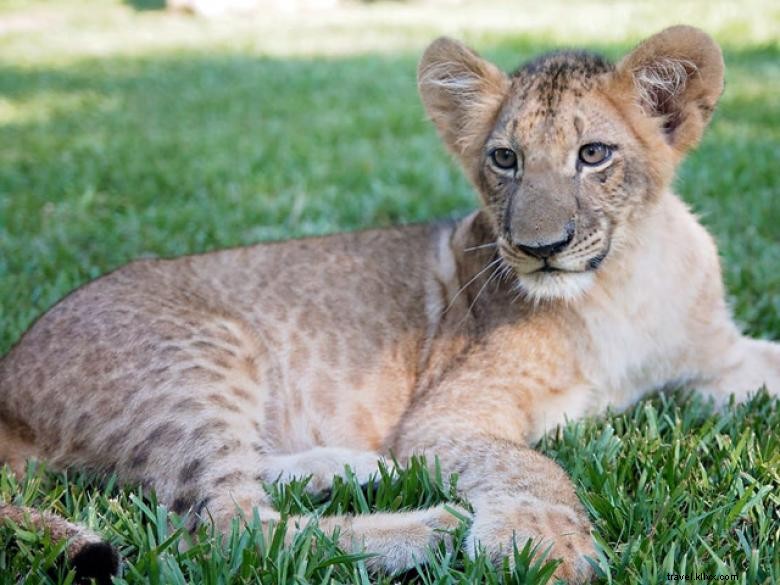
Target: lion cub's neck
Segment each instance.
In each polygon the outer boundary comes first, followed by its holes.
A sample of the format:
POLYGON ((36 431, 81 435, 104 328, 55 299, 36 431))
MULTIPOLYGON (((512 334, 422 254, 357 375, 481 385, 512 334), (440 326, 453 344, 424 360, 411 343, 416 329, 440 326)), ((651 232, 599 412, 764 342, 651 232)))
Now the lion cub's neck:
POLYGON ((696 373, 686 371, 684 364, 689 363, 693 344, 689 338, 701 309, 718 315, 714 308, 703 306, 708 302, 702 291, 715 288, 722 293, 717 263, 713 264, 708 258, 715 257, 713 240, 681 200, 671 192, 666 192, 624 242, 619 242, 610 263, 605 263, 592 290, 570 309, 581 324, 582 335, 578 336, 578 353, 588 358, 581 361, 582 371, 589 384, 599 389, 605 403, 619 409, 627 407, 645 394, 673 380, 682 384, 691 380, 696 373))

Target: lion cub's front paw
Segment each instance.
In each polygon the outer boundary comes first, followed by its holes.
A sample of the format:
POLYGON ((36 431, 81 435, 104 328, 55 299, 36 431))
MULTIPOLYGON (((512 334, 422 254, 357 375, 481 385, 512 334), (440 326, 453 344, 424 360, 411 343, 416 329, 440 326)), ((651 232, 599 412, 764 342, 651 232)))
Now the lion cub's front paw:
POLYGON ((467 552, 473 558, 481 548, 497 563, 507 556, 511 559, 514 542, 520 550, 530 538, 534 545, 538 545, 537 554, 543 554, 547 551, 547 560, 558 559, 563 560, 553 575, 570 583, 588 583, 593 576, 593 570, 586 557, 596 557, 590 523, 584 514, 568 506, 547 503, 532 497, 498 499, 488 499, 482 502, 472 502, 476 510, 473 523, 465 542, 467 552))

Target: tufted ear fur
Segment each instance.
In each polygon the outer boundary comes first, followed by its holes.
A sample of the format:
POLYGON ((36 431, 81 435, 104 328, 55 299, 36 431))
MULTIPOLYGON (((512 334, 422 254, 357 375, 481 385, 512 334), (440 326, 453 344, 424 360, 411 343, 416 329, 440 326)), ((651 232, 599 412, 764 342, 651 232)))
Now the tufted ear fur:
POLYGON ((442 36, 433 42, 425 51, 418 68, 418 88, 426 111, 435 124, 447 147, 463 161, 468 163, 474 148, 480 148, 491 129, 499 109, 508 91, 510 83, 508 78, 503 72, 461 43, 442 36))
POLYGON ((617 69, 618 78, 645 114, 657 121, 667 143, 680 155, 697 144, 712 114, 723 89, 724 64, 720 48, 711 37, 699 29, 688 26, 675 26, 666 29, 646 40, 620 62, 617 69))

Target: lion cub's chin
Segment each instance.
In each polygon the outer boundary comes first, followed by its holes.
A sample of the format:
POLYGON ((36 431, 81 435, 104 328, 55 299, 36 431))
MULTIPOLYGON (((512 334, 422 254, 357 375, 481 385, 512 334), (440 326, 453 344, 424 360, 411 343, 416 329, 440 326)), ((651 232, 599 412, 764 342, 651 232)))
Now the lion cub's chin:
POLYGON ((595 281, 595 272, 591 270, 583 272, 536 272, 524 274, 516 272, 518 287, 528 299, 535 303, 546 301, 555 301, 572 302, 583 296, 593 285, 595 281))

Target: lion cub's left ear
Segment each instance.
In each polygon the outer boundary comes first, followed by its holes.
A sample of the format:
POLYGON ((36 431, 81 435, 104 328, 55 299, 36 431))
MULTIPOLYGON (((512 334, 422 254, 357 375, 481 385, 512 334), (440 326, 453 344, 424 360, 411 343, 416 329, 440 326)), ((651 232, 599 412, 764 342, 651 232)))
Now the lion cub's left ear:
POLYGON ((681 155, 697 144, 712 114, 723 89, 724 63, 720 48, 711 37, 699 29, 688 26, 675 26, 666 29, 646 40, 618 64, 617 71, 618 78, 629 86, 628 90, 632 92, 645 114, 657 120, 667 142, 681 155))

